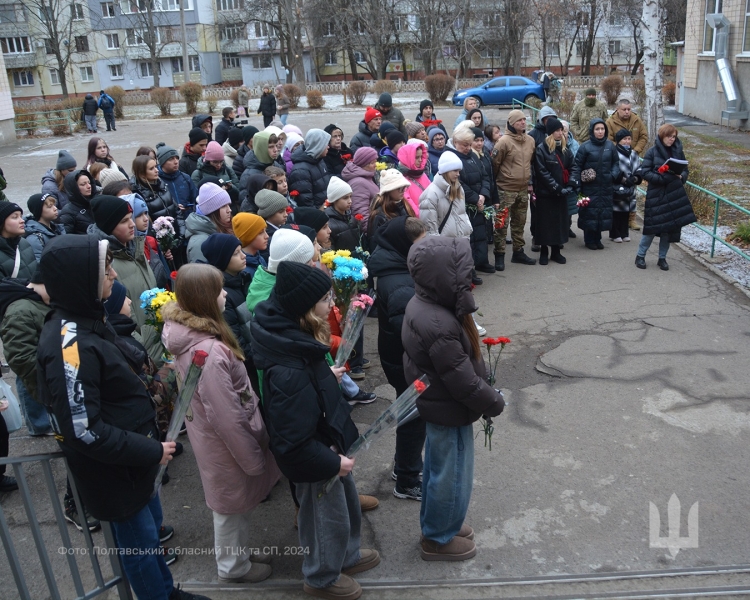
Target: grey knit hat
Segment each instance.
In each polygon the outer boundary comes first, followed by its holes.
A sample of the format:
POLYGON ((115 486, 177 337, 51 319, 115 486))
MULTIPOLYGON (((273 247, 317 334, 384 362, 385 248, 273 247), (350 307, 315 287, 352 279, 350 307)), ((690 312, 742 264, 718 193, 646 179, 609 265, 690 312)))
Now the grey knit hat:
POLYGON ((257 215, 265 219, 278 212, 287 208, 288 203, 285 197, 276 191, 266 189, 262 189, 255 195, 254 202, 258 208, 257 215))
POLYGON ((168 160, 173 157, 179 157, 178 152, 173 148, 169 146, 162 142, 161 142, 156 145, 156 156, 158 165, 161 166, 168 160))
POLYGON ((74 157, 66 150, 59 150, 58 157, 56 165, 56 170, 61 171, 63 170, 76 168, 77 163, 74 157))

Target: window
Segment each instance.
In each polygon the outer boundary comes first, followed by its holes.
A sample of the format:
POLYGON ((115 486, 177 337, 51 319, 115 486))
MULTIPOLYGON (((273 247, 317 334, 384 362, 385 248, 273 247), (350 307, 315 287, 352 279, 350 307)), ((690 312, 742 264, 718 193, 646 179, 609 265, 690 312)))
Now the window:
POLYGON ((258 21, 250 22, 250 36, 257 38, 265 38, 269 36, 269 28, 267 23, 258 21))
MULTIPOLYGON (((148 31, 143 30, 127 29, 126 31, 127 39, 127 43, 129 46, 146 45, 150 38, 148 31)), ((161 40, 159 28, 154 28, 155 39, 155 43, 159 44, 161 40)))
POLYGON ((455 58, 457 55, 457 53, 455 45, 450 44, 448 45, 444 45, 442 49, 442 53, 444 57, 450 57, 455 58))
POLYGON ((200 63, 199 56, 189 56, 189 68, 191 72, 200 72, 200 63))
POLYGON ((31 71, 13 71, 13 81, 15 86, 33 86, 34 82, 33 75, 31 71))
POLYGON ((112 64, 114 65, 109 65, 110 79, 123 79, 124 77, 123 72, 123 68, 121 64, 112 64))
POLYGON ((328 21, 323 24, 322 31, 322 37, 333 37, 335 34, 335 27, 333 21, 328 21))
POLYGON ((10 4, 0 5, 0 23, 14 23, 17 21, 16 14, 16 9, 15 5, 10 4))
POLYGON ((366 24, 362 21, 358 20, 354 22, 351 30, 353 34, 358 35, 363 35, 367 33, 366 24))
MULTIPOLYGON (((176 57, 171 59, 171 65, 173 73, 180 73, 184 72, 183 65, 183 61, 182 57, 176 57)), ((200 72, 200 61, 198 56, 189 56, 190 71, 195 72, 200 72)), ((161 72, 161 65, 160 67, 160 74, 161 72)))
POLYGON ((583 11, 579 11, 577 14, 577 22, 582 26, 587 27, 589 24, 589 15, 587 12, 583 11))
MULTIPOLYGON (((180 0, 160 0, 160 2, 157 2, 157 5, 161 11, 180 11, 180 0)), ((185 10, 191 10, 189 0, 185 0, 184 5, 185 10)))
POLYGON ((366 61, 365 56, 359 51, 354 51, 354 56, 355 62, 360 63, 365 63, 366 61))
POLYGON ((526 80, 522 78, 514 77, 510 77, 508 82, 508 86, 526 86, 527 84, 526 80))
POLYGON ((236 53, 222 53, 222 68, 225 69, 240 68, 241 64, 239 55, 236 53))
POLYGON ((499 48, 494 49, 490 48, 485 48, 481 53, 481 58, 487 59, 490 58, 499 58, 501 55, 499 48))
POLYGON ((44 40, 45 48, 45 52, 47 55, 51 55, 55 53, 55 46, 52 40, 48 38, 44 40))
POLYGON ((29 37, 10 37, 6 38, 0 38, 0 46, 3 54, 13 54, 30 53, 31 49, 29 37))
POLYGON ((105 34, 108 49, 116 49, 120 48, 119 38, 118 34, 114 33, 115 34, 105 34))
POLYGON ((272 68, 271 58, 268 56, 252 56, 253 69, 267 69, 272 68))
POLYGON ((580 41, 575 42, 576 51, 576 55, 581 56, 583 56, 585 52, 585 46, 584 42, 580 41))
POLYGON ((523 43, 522 48, 522 53, 521 58, 529 58, 531 53, 530 48, 530 43, 523 43))
POLYGON ((92 82, 94 81, 94 77, 93 68, 90 66, 80 66, 79 69, 81 81, 85 83, 92 82))
POLYGON ((59 73, 58 69, 52 68, 49 69, 50 73, 50 80, 52 85, 60 85, 60 80, 59 73))
POLYGON ((621 41, 619 40, 610 40, 609 43, 608 47, 609 53, 610 55, 619 54, 621 51, 621 41))
POLYGON ((148 7, 149 0, 121 0, 120 4, 121 12, 124 14, 133 14, 141 12, 146 12, 148 7))
POLYGON ((83 5, 75 3, 70 5, 71 13, 72 20, 75 21, 84 20, 84 12, 83 5))
POLYGON ((220 26, 220 40, 225 41, 239 39, 242 37, 242 32, 243 28, 242 25, 234 24, 230 25, 226 25, 220 26))
POLYGON ((750 0, 747 0, 745 17, 744 20, 744 33, 742 53, 750 53, 750 0))
POLYGON ((338 52, 334 51, 330 51, 332 52, 327 52, 325 55, 325 65, 331 66, 334 65, 338 65, 338 52))
POLYGON ((401 52, 397 50, 394 50, 391 54, 389 58, 389 62, 399 62, 403 61, 403 56, 401 52))
POLYGON ((44 5, 39 8, 39 18, 41 22, 46 23, 54 20, 54 16, 50 7, 44 5))
POLYGON ((615 26, 615 16, 613 13, 609 18, 609 25, 611 26, 615 26))
MULTIPOLYGON (((151 62, 140 62, 140 74, 142 78, 153 77, 153 67, 151 62)), ((161 64, 157 63, 160 76, 162 73, 161 64)))
POLYGON ((547 42, 547 56, 552 57, 559 57, 560 53, 559 42, 547 42))
POLYGON ((410 28, 408 18, 406 15, 396 15, 394 19, 394 27, 396 31, 408 31, 410 28))
POLYGON ((501 26, 501 21, 500 14, 493 14, 483 15, 481 20, 483 28, 497 28, 501 26))
MULTIPOLYGON (((710 27, 707 21, 704 21, 704 38, 702 51, 706 53, 714 53, 714 29, 710 27)), ((706 9, 705 14, 722 13, 722 0, 706 0, 706 9)))
POLYGON ((181 73, 184 71, 183 66, 183 59, 180 57, 176 57, 171 59, 171 65, 172 73, 181 73))
POLYGON ((77 52, 89 52, 89 46, 88 37, 84 36, 75 36, 75 47, 77 52))
POLYGON ((103 2, 105 3, 100 3, 101 9, 102 14, 103 18, 111 18, 115 17, 115 8, 113 2, 103 2))
POLYGON ((241 8, 241 0, 217 0, 217 11, 225 11, 236 10, 241 8))

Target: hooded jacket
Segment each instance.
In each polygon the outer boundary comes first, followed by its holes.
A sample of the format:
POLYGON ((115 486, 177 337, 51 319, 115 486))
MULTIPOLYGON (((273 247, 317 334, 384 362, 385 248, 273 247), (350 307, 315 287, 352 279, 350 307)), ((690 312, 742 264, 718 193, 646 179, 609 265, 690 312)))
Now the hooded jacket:
POLYGON ((224 153, 225 166, 233 172, 239 183, 239 176, 234 172, 233 167, 234 161, 238 155, 238 151, 226 140, 222 145, 222 149, 224 153))
POLYGON ((243 163, 245 155, 250 149, 247 145, 243 144, 237 149, 237 153, 232 163, 232 168, 239 180, 245 168, 243 163))
POLYGON ((268 140, 272 134, 268 131, 262 131, 253 136, 253 149, 247 151, 243 160, 244 169, 239 182, 239 189, 246 189, 250 177, 255 174, 262 174, 267 167, 274 165, 286 169, 282 158, 279 162, 274 160, 269 153, 268 148, 268 140))
POLYGON ((251 314, 254 314, 255 308, 259 303, 268 299, 276 283, 276 275, 268 271, 266 267, 261 267, 256 270, 249 287, 246 299, 246 305, 251 314))
POLYGON ((20 377, 32 397, 38 399, 36 358, 40 335, 47 315, 51 309, 33 289, 27 287, 28 280, 5 279, 0 282, 0 335, 2 339, 4 354, 12 371, 20 377))
POLYGON ((324 159, 329 173, 340 177, 341 174, 346 165, 352 160, 353 152, 348 146, 342 142, 340 149, 334 149, 329 146, 328 151, 324 159))
POLYGON ((533 169, 532 165, 534 160, 535 144, 533 138, 523 132, 518 132, 508 124, 506 133, 496 142, 491 154, 493 171, 498 188, 503 191, 512 192, 523 192, 533 183, 533 169))
POLYGON ((252 314, 246 306, 246 300, 251 277, 244 271, 235 276, 223 271, 224 283, 223 289, 227 292, 224 314, 225 320, 232 330, 247 359, 252 360, 250 328, 250 322, 252 318, 252 314))
POLYGON ((180 226, 183 236, 184 234, 184 220, 183 215, 194 212, 198 191, 190 176, 179 169, 171 174, 165 173, 159 165, 158 169, 160 178, 167 187, 174 203, 178 205, 178 214, 181 221, 180 226), (185 211, 179 211, 179 205, 185 206, 185 211))
POLYGON ((414 381, 425 373, 431 382, 429 388, 417 398, 417 407, 422 418, 429 423, 450 427, 459 427, 471 424, 483 415, 494 417, 501 413, 504 407, 504 400, 486 381, 487 374, 483 357, 473 357, 471 343, 462 326, 461 318, 477 310, 471 290, 471 273, 474 265, 469 240, 430 237, 413 246, 408 255, 408 267, 415 284, 415 296, 410 300, 405 312, 402 334, 404 350, 404 370, 407 381, 414 381))
POLYGON ((37 356, 39 399, 54 415, 52 422, 56 436, 86 507, 94 518, 110 521, 126 519, 145 507, 153 494, 154 482, 163 451, 156 422, 153 401, 136 373, 142 366, 130 364, 117 344, 115 332, 107 326, 101 299, 107 243, 92 236, 77 236, 56 240, 53 244, 64 243, 53 252, 46 253, 43 262, 46 288, 52 300, 53 312, 42 329, 37 356))
POLYGON ((269 181, 273 181, 271 178, 261 173, 256 173, 247 178, 246 186, 240 192, 241 205, 240 212, 248 212, 257 214, 258 209, 254 201, 254 199, 258 192, 263 189, 269 181))
POLYGON ((95 193, 94 180, 86 170, 76 170, 66 175, 64 181, 64 185, 69 198, 69 203, 59 212, 59 220, 68 234, 85 234, 89 226, 94 223, 93 214, 90 207, 90 202, 95 193), (83 196, 78 188, 77 181, 82 176, 87 176, 91 184, 92 195, 87 198, 83 196))
MULTIPOLYGON (((213 124, 213 119, 211 115, 205 114, 196 114, 192 119, 191 124, 192 128, 202 128, 202 126, 205 122, 210 120, 213 124)), ((212 135, 207 133, 209 142, 213 139, 212 135)))
POLYGON ((19 268, 14 278, 17 278, 26 280, 30 279, 37 269, 37 262, 34 251, 28 241, 24 237, 12 238, 7 238, 0 236, 0 278, 12 278, 15 267, 16 256, 18 253, 19 263, 19 268))
POLYGON ((192 153, 190 149, 190 142, 186 142, 183 148, 181 157, 179 161, 179 170, 190 177, 197 168, 198 162, 202 155, 192 153))
POLYGON ((407 144, 400 148, 397 155, 399 160, 398 170, 403 174, 410 183, 410 187, 405 190, 404 197, 412 207, 415 213, 415 217, 419 218, 419 199, 422 194, 430 184, 430 179, 425 173, 428 161, 428 153, 426 148, 421 145, 407 144), (416 163, 416 150, 422 148, 422 156, 419 164, 416 163))
POLYGON ((69 196, 63 185, 63 190, 59 190, 55 174, 55 169, 50 169, 42 176, 41 183, 41 194, 49 194, 55 197, 57 201, 57 206, 58 210, 62 210, 69 201, 69 196))
POLYGON ((611 229, 614 186, 614 180, 619 174, 619 158, 614 144, 607 139, 605 122, 601 119, 592 119, 589 125, 589 140, 581 145, 575 159, 570 178, 574 186, 580 189, 582 194, 591 198, 588 207, 579 207, 578 226, 581 230, 600 231, 611 229), (596 179, 590 182, 581 182, 581 173, 588 169, 593 169, 596 173, 596 179), (593 131, 595 126, 600 123, 605 126, 605 134, 603 139, 599 140, 594 137, 593 131))
POLYGON ((96 115, 99 108, 97 100, 90 94, 86 94, 82 107, 83 114, 87 116, 92 116, 96 115))
MULTIPOLYGON (((472 234, 473 228, 466 211, 466 204, 463 198, 458 198, 451 203, 448 197, 449 184, 442 175, 436 175, 433 181, 420 197, 420 219, 427 225, 428 236, 463 237, 468 238, 472 234), (438 230, 449 210, 451 214, 440 234, 438 230)), ((463 185, 461 191, 463 196, 463 185)))
POLYGON ((306 139, 306 147, 300 147, 292 155, 293 168, 289 176, 289 190, 299 192, 295 199, 298 206, 306 206, 318 208, 327 200, 327 187, 331 176, 321 155, 324 149, 316 146, 311 148, 306 139))
POLYGON ((396 390, 398 396, 408 387, 404 374, 403 359, 404 350, 401 339, 402 325, 406 308, 414 293, 414 282, 407 267, 407 257, 411 244, 403 228, 407 217, 399 217, 389 222, 379 237, 379 244, 368 261, 368 269, 371 276, 375 278, 377 294, 376 301, 378 324, 378 352, 383 370, 389 382, 396 390))
POLYGON ((533 138, 536 146, 543 143, 547 136, 546 126, 543 122, 544 118, 552 116, 557 117, 557 114, 553 108, 548 106, 545 106, 540 109, 535 127, 527 134, 533 138))
POLYGON ((626 148, 619 144, 616 144, 620 172, 615 180, 613 203, 613 210, 616 212, 636 212, 636 194, 637 186, 643 181, 641 169, 641 161, 637 153, 631 148, 626 148))
POLYGON ((233 120, 222 118, 214 130, 214 139, 223 147, 228 138, 230 130, 235 127, 233 120))
POLYGON ((298 319, 289 317, 277 302, 273 292, 268 300, 257 305, 251 327, 254 363, 260 371, 261 386, 271 449, 282 472, 291 482, 313 482, 324 481, 337 475, 340 469, 339 453, 345 454, 358 436, 358 431, 350 416, 351 408, 344 399, 340 388, 326 360, 329 348, 301 330, 298 319), (331 450, 334 445, 338 451, 331 450))
POLYGON ((186 224, 187 254, 188 262, 192 263, 197 262, 205 263, 207 262, 202 252, 201 247, 202 243, 212 234, 217 232, 217 227, 209 217, 195 213, 191 213, 186 220, 186 224))
MULTIPOLYGON (((370 147, 371 145, 370 141, 373 134, 363 119, 359 124, 358 131, 351 139, 349 144, 350 150, 353 155, 359 147, 370 147)), ((373 133, 377 133, 377 131, 373 133)))
POLYGON ((178 204, 173 197, 167 184, 160 178, 154 183, 147 184, 137 179, 133 176, 130 181, 132 191, 140 195, 146 203, 149 215, 152 221, 164 216, 175 218, 174 224, 177 235, 181 237, 184 236, 184 221, 180 210, 178 204))
POLYGON ((197 162, 197 169, 192 173, 191 178, 196 186, 200 186, 200 182, 208 176, 220 178, 226 183, 231 183, 233 188, 239 193, 238 187, 239 183, 236 175, 232 169, 227 167, 226 163, 222 163, 221 167, 218 171, 211 165, 206 162, 202 156, 197 162))
POLYGON ((374 181, 375 171, 369 171, 350 161, 344 168, 340 177, 349 184, 352 189, 352 214, 362 216, 362 230, 367 232, 367 226, 370 210, 370 206, 375 197, 379 194, 379 187, 374 181))
POLYGON ((342 215, 332 206, 328 206, 324 211, 329 218, 328 224, 331 230, 331 241, 332 249, 337 250, 348 250, 355 253, 357 247, 360 246, 360 232, 357 220, 354 219, 351 210, 342 215))
POLYGON ((50 228, 46 227, 29 215, 25 222, 25 238, 32 248, 37 262, 40 260, 42 252, 47 243, 55 237, 66 233, 64 228, 61 224, 51 223, 50 228))
POLYGON ((432 170, 433 175, 433 179, 438 175, 439 167, 439 161, 440 157, 446 149, 444 145, 443 149, 439 150, 433 147, 430 143, 427 150, 428 154, 428 159, 430 163, 432 170))
MULTIPOLYGON (((304 147, 304 140, 301 135, 293 132, 287 133, 287 139, 284 145, 284 148, 282 153, 282 157, 284 161, 287 174, 291 173, 293 166, 291 158, 292 150, 300 141, 304 147)), ((351 153, 351 149, 347 151, 351 153)))
POLYGON ((688 178, 688 168, 684 170, 682 176, 676 176, 668 173, 660 174, 658 170, 670 157, 685 160, 685 156, 679 138, 676 138, 671 148, 666 148, 657 136, 653 147, 646 151, 641 167, 643 177, 648 183, 644 215, 643 235, 659 235, 677 231, 683 227, 697 221, 683 184, 688 178))
POLYGON ((201 350, 208 353, 203 373, 191 403, 192 418, 186 421, 189 438, 195 454, 208 507, 219 514, 239 514, 253 509, 266 497, 280 478, 280 472, 269 449, 269 438, 260 413, 258 399, 252 390, 244 365, 227 346, 217 339, 218 332, 213 322, 183 310, 174 302, 163 308, 165 323, 163 333, 164 344, 175 357, 176 370, 184 380, 195 352, 201 350))

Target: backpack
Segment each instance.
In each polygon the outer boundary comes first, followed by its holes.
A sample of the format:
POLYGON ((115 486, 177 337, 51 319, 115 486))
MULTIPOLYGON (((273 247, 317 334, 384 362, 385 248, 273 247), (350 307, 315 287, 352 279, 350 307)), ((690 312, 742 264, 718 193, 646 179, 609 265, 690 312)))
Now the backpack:
POLYGON ((111 109, 112 107, 112 102, 105 96, 103 96, 100 103, 100 108, 105 111, 111 109))

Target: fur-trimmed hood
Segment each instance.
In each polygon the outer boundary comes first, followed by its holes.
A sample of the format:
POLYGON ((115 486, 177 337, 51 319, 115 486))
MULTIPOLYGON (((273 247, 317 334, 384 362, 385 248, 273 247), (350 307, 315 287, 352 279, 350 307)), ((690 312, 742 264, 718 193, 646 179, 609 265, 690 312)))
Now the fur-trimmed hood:
POLYGON ((218 339, 219 332, 215 324, 208 319, 200 317, 182 309, 176 301, 162 307, 162 314, 164 321, 164 326, 162 334, 162 341, 165 347, 172 355, 179 356, 184 354, 207 339, 218 339))

